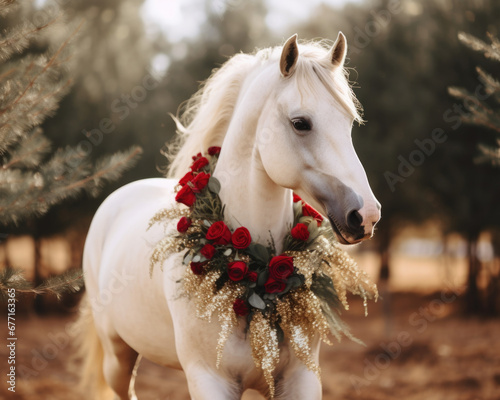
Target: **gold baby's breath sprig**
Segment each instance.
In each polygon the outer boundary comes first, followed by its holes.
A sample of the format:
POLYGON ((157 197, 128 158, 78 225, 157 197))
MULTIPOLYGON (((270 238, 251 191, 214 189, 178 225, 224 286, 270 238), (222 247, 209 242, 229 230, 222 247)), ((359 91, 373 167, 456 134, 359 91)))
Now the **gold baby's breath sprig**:
POLYGON ((264 377, 269 388, 269 397, 274 399, 275 389, 275 385, 273 373, 279 362, 279 343, 276 329, 273 328, 269 319, 265 317, 260 311, 254 312, 254 314, 249 326, 250 338, 250 342, 252 350, 252 354, 255 365, 263 371, 264 377))
POLYGON ((331 243, 324 238, 320 238, 319 245, 323 254, 322 259, 322 267, 327 275, 331 278, 339 300, 340 300, 347 311, 349 307, 347 300, 347 291, 354 295, 358 295, 363 298, 363 304, 365 308, 365 315, 367 315, 367 300, 370 299, 378 300, 378 291, 376 286, 370 279, 365 271, 361 270, 350 256, 335 243, 331 243))
POLYGON ((149 230, 154 224, 163 222, 167 224, 182 217, 188 217, 190 214, 190 209, 183 207, 175 207, 167 209, 167 208, 163 209, 158 212, 150 219, 149 224, 147 229, 149 230))
POLYGON ((190 295, 191 299, 195 302, 197 317, 206 320, 210 322, 214 314, 217 315, 218 320, 221 325, 217 346, 217 361, 216 366, 219 368, 223 353, 224 346, 234 329, 238 324, 238 319, 233 310, 233 304, 235 300, 243 294, 244 290, 243 286, 238 286, 231 282, 226 283, 222 289, 216 291, 216 283, 221 274, 220 271, 211 271, 204 275, 196 275, 187 269, 184 279, 184 292, 190 295))

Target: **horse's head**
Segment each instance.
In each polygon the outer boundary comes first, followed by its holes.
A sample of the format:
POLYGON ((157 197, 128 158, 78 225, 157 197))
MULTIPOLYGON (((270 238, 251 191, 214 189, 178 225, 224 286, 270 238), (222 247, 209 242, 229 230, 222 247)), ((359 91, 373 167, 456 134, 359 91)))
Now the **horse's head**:
POLYGON ((380 205, 372 193, 363 167, 353 148, 351 133, 353 121, 360 120, 355 101, 343 68, 347 48, 345 36, 340 32, 337 39, 329 52, 314 46, 298 46, 296 34, 289 39, 282 48, 277 88, 268 100, 267 105, 259 121, 257 144, 262 165, 271 179, 278 185, 291 189, 329 218, 340 242, 346 244, 353 244, 373 236, 374 227, 380 218, 380 205))

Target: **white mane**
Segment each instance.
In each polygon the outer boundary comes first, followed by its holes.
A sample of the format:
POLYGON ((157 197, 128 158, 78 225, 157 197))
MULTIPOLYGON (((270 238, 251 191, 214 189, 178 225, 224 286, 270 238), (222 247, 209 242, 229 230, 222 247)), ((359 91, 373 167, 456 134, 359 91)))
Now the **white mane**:
MULTIPOLYGON (((277 69, 282 46, 260 50, 252 55, 241 53, 233 56, 220 68, 214 71, 197 92, 188 100, 175 119, 177 130, 177 136, 173 143, 168 146, 167 155, 170 162, 167 176, 171 178, 178 178, 187 171, 192 161, 191 157, 197 153, 206 151, 210 146, 221 146, 234 110, 243 82, 252 69, 268 63, 276 63, 277 69)), ((331 62, 326 56, 331 45, 325 41, 318 42, 302 42, 299 46, 299 56, 295 73, 290 78, 298 80, 298 86, 303 96, 309 91, 313 93, 318 86, 318 78, 348 115, 358 122, 363 122, 360 113, 361 107, 354 94, 347 78, 348 74, 344 68, 337 68, 332 70, 331 62)))

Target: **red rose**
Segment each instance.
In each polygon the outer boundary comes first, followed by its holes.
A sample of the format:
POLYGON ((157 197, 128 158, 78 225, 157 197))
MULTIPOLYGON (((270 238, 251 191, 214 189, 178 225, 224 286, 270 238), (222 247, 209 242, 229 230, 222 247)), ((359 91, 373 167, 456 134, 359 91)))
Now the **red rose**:
POLYGON ((301 201, 302 201, 301 197, 294 193, 293 194, 293 202, 295 203, 301 201))
POLYGON ((189 182, 194 178, 194 176, 192 172, 188 172, 179 182, 179 185, 183 186, 187 184, 189 182))
POLYGON ((177 230, 182 233, 186 232, 189 227, 191 226, 192 222, 189 218, 183 217, 178 221, 177 228, 177 230))
POLYGON ((231 241, 235 249, 246 249, 250 244, 252 239, 250 234, 247 228, 243 227, 238 227, 235 231, 232 235, 231 241))
POLYGON ((207 262, 191 262, 190 265, 192 272, 196 275, 201 275, 205 273, 204 267, 206 263, 207 262))
POLYGON ((200 251, 201 254, 207 259, 212 259, 216 251, 214 246, 210 244, 207 244, 203 246, 203 247, 200 251))
POLYGON ((317 221, 318 225, 319 226, 320 226, 322 221, 323 221, 323 217, 321 214, 308 204, 307 203, 303 205, 302 212, 304 216, 310 216, 314 218, 317 221))
POLYGON ((210 178, 210 174, 203 172, 201 172, 196 175, 192 181, 191 181, 194 187, 193 190, 196 194, 202 191, 206 186, 207 185, 210 178))
POLYGON ((239 316, 246 316, 249 312, 249 308, 245 301, 243 299, 239 298, 238 298, 234 301, 233 305, 233 309, 235 313, 239 316))
POLYGON ((193 161, 195 161, 200 158, 202 157, 202 153, 200 151, 197 155, 193 156, 192 157, 193 161))
POLYGON ((252 282, 256 282, 258 277, 258 276, 257 272, 253 271, 249 271, 247 275, 247 278, 252 282))
POLYGON ((221 148, 222 147, 217 146, 213 146, 208 148, 208 154, 212 156, 220 154, 221 148))
POLYGON ((209 163, 208 159, 204 157, 201 157, 196 160, 196 162, 195 160, 191 166, 191 170, 194 172, 198 171, 199 170, 205 166, 209 164, 209 163))
POLYGON ((185 185, 180 189, 176 195, 175 199, 176 201, 186 205, 186 206, 190 207, 195 203, 196 199, 196 197, 192 189, 189 185, 185 185))
POLYGON ((308 240, 308 239, 310 235, 308 228, 305 224, 301 223, 298 223, 291 231, 291 235, 294 239, 304 241, 308 240))
POLYGON ((248 267, 246 263, 241 261, 236 261, 228 264, 227 271, 230 279, 234 281, 239 281, 243 279, 247 273, 248 269, 248 267))
POLYGON ((269 264, 270 278, 279 281, 283 281, 287 279, 294 271, 293 262, 293 258, 285 255, 279 255, 281 256, 276 256, 272 258, 269 264))
POLYGON ((268 281, 264 284, 266 293, 279 293, 283 291, 286 287, 286 285, 284 282, 278 281, 270 277, 269 277, 268 281))
POLYGON ((212 240, 217 245, 226 245, 230 243, 231 237, 231 233, 229 229, 223 221, 217 221, 211 225, 207 232, 206 237, 208 240, 212 240))

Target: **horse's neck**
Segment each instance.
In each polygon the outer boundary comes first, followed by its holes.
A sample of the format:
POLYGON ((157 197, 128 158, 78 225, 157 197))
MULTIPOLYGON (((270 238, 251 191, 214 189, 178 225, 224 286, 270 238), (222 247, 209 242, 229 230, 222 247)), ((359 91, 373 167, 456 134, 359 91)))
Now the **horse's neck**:
MULTIPOLYGON (((292 222, 293 217, 292 200, 292 192, 273 183, 262 168, 259 160, 252 157, 250 150, 248 158, 236 158, 232 156, 224 157, 222 153, 214 175, 223 183, 220 195, 222 201, 225 206, 225 218, 228 224, 232 227, 244 226, 249 229, 253 240, 266 246, 270 240, 274 241, 277 251, 281 253, 283 240, 292 222)), ((230 149, 226 148, 225 154, 230 149)))
MULTIPOLYGON (((225 218, 232 228, 244 226, 249 230, 254 241, 266 245, 271 240, 275 243, 277 252, 281 252, 284 238, 293 221, 292 191, 274 183, 266 173, 255 145, 255 141, 258 118, 261 114, 267 97, 265 91, 254 88, 254 93, 259 93, 262 101, 255 100, 238 106, 229 127, 214 175, 221 182, 222 188, 220 194, 221 199, 225 207, 225 218)), ((265 83, 260 84, 265 87, 265 83)))

